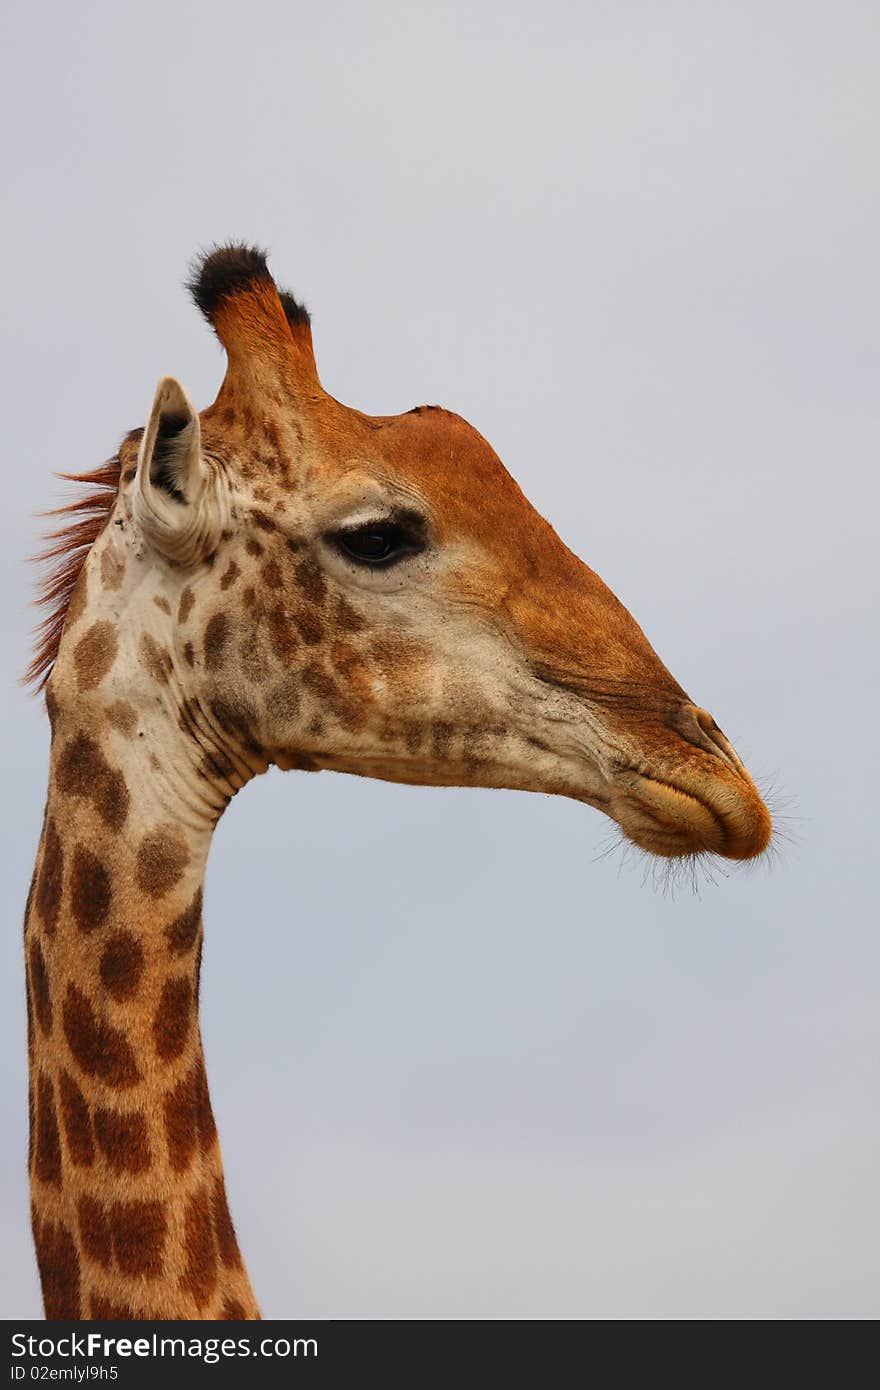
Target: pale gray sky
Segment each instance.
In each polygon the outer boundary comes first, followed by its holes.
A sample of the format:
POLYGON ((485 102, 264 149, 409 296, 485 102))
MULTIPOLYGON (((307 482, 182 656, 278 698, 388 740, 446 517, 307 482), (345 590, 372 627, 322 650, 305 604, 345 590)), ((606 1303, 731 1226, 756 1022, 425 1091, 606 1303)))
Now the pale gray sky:
POLYGON ((338 398, 375 414, 438 401, 464 414, 489 438, 538 507, 629 606, 678 680, 719 719, 753 769, 797 799, 797 840, 777 862, 670 901, 643 883, 640 868, 595 861, 609 823, 580 804, 518 794, 407 789, 329 775, 270 774, 236 798, 217 834, 207 883, 203 1026, 234 1217, 266 1316, 873 1317, 879 1313, 876 808, 880 121, 880 9, 868 0, 743 0, 739 3, 396 3, 55 3, 15 6, 0 57, 5 156, 3 642, 8 658, 1 850, 8 918, 0 980, 0 1083, 7 1122, 0 1160, 0 1308, 7 1318, 39 1314, 27 1216, 25 1043, 20 921, 43 809, 48 739, 41 708, 12 685, 26 658, 33 513, 59 498, 50 471, 94 467, 145 414, 159 375, 176 373, 201 407, 214 398, 223 359, 181 287, 188 259, 204 243, 235 236, 269 245, 275 273, 311 306, 321 378, 338 398))

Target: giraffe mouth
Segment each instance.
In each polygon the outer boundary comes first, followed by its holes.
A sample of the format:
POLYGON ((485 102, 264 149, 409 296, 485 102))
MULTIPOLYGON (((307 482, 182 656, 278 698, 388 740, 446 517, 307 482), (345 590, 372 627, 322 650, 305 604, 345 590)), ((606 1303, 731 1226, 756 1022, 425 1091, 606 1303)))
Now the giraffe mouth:
POLYGON ((617 775, 609 812, 632 842, 655 855, 672 858, 707 853, 733 860, 748 860, 761 854, 768 846, 772 832, 771 818, 750 779, 725 765, 713 773, 692 774, 672 780, 640 772, 632 767, 617 775))

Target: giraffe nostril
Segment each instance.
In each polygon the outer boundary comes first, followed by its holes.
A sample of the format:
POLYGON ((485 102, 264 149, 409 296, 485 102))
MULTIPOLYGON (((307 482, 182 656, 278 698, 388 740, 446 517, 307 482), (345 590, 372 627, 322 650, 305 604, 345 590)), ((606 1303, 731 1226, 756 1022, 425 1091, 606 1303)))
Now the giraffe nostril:
POLYGON ((696 737, 691 739, 695 744, 704 748, 739 773, 743 770, 737 751, 709 712, 695 705, 691 707, 694 720, 696 737))
POLYGON ((708 712, 688 702, 680 707, 675 720, 675 728, 689 743, 719 758, 735 771, 741 772, 742 767, 741 761, 727 738, 714 719, 708 712))
POLYGON ((714 719, 707 711, 695 707, 695 715, 697 723, 710 740, 715 741, 716 736, 720 736, 725 743, 727 742, 726 737, 714 719))

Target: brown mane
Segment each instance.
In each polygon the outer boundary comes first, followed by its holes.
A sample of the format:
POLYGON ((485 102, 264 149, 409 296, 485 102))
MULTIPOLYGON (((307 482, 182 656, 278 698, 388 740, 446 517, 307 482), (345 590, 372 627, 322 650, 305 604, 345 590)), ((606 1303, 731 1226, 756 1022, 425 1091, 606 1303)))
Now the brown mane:
POLYGON ((97 468, 82 474, 57 474, 62 480, 97 488, 87 495, 41 515, 65 517, 65 523, 44 537, 44 547, 33 559, 34 563, 47 566, 46 574, 37 582, 36 606, 47 609, 46 616, 36 625, 34 654, 23 678, 23 684, 32 685, 38 694, 45 686, 56 660, 71 598, 90 549, 105 527, 117 495, 120 473, 120 458, 118 454, 97 468))

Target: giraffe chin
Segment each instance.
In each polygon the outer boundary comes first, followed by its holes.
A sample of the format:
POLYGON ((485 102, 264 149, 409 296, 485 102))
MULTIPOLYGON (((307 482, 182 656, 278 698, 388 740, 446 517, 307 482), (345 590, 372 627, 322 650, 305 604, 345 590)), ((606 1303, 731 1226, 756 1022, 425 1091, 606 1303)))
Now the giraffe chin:
POLYGON ((704 854, 715 854, 728 859, 742 861, 755 858, 767 849, 773 833, 770 815, 750 780, 734 775, 709 779, 697 789, 675 785, 669 782, 632 771, 612 799, 611 814, 628 838, 639 847, 657 856, 670 858, 704 854))

